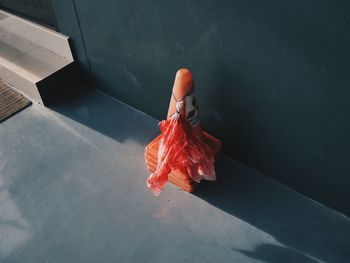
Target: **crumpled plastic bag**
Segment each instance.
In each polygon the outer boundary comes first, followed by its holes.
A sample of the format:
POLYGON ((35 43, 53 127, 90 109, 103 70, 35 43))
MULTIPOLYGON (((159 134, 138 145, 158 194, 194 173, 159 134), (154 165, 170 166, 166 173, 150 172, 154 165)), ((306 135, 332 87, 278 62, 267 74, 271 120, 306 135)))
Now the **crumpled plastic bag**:
POLYGON ((213 181, 216 180, 216 176, 214 168, 214 152, 204 140, 202 135, 195 132, 187 120, 180 114, 176 111, 172 116, 165 120, 161 121, 159 125, 162 135, 158 152, 158 161, 156 171, 150 175, 147 181, 147 185, 152 191, 154 195, 158 196, 168 180, 168 176, 171 171, 178 170, 183 173, 188 175, 195 181, 199 183, 202 179, 213 181))

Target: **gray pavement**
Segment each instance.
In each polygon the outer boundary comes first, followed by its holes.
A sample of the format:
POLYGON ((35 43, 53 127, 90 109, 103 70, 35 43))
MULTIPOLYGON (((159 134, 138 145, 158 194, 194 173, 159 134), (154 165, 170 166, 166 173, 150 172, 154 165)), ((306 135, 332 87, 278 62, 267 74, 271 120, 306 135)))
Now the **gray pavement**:
POLYGON ((144 184, 148 174, 144 160, 144 146, 158 134, 157 121, 98 91, 93 91, 79 98, 50 108, 33 105, 0 124, 0 262, 184 262, 350 262, 350 222, 348 218, 295 192, 287 187, 224 155, 217 162, 218 182, 203 182, 194 194, 184 192, 169 184, 159 197, 154 197, 144 184))

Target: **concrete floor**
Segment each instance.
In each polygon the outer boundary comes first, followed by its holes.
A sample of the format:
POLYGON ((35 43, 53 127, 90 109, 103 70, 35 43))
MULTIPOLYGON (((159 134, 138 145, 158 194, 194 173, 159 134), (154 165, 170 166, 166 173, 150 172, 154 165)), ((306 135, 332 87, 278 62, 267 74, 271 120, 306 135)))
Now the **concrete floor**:
POLYGON ((92 91, 77 100, 56 106, 50 109, 34 105, 17 114, 0 125, 0 262, 204 262, 350 262, 350 220, 342 215, 300 195, 279 183, 223 155, 217 164, 218 183, 203 182, 195 194, 188 194, 169 184, 159 197, 154 197, 144 184, 148 174, 144 162, 144 147, 158 132, 157 121, 97 91, 92 91))

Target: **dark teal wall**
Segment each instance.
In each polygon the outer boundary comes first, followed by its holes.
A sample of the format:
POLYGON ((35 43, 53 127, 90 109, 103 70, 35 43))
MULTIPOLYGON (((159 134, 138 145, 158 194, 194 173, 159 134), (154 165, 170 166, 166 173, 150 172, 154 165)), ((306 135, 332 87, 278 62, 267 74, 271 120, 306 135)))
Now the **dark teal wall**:
POLYGON ((0 8, 26 18, 45 25, 51 27, 55 27, 55 17, 52 9, 51 0, 0 0, 0 8))
POLYGON ((69 34, 77 45, 77 57, 98 81, 106 92, 139 109, 160 119, 166 115, 174 74, 177 68, 185 66, 193 70, 200 106, 200 115, 205 128, 223 140, 226 152, 301 192, 319 201, 350 214, 350 135, 350 1, 300 1, 246 0, 208 1, 182 0, 178 1, 160 0, 151 1, 131 0, 126 1, 54 0, 57 20, 62 32, 69 34), (75 5, 76 17, 72 6, 75 5))

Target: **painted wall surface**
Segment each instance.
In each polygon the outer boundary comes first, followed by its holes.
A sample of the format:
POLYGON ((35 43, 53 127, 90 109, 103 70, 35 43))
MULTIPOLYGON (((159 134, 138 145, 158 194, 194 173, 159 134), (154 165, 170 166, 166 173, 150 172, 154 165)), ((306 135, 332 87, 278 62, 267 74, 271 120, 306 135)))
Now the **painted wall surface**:
POLYGON ((54 14, 52 9, 51 0, 0 0, 0 8, 1 8, 16 14, 35 21, 36 22, 43 23, 48 26, 53 27, 55 26, 55 19, 54 14))
POLYGON ((344 212, 350 213, 350 137, 350 1, 319 1, 230 0, 224 1, 202 0, 157 1, 123 0, 96 1, 90 0, 53 0, 60 31, 70 35, 78 45, 76 56, 86 67, 90 67, 92 76, 104 86, 104 91, 139 109, 160 119, 166 116, 174 74, 179 67, 188 67, 193 71, 200 107, 200 114, 204 127, 223 141, 226 152, 286 184, 304 194, 344 212))

